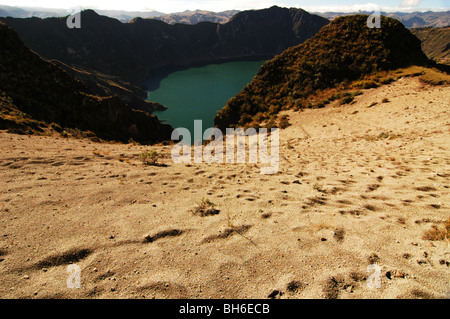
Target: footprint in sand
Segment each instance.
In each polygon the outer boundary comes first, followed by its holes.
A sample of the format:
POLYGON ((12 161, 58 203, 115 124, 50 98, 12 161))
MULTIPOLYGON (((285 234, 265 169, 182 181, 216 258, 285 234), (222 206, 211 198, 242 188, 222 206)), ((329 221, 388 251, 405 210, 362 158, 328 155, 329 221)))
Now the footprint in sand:
POLYGON ((2 262, 6 259, 4 258, 2 258, 8 254, 6 253, 8 253, 6 249, 0 249, 0 262, 2 262))
POLYGON ((149 235, 145 236, 144 241, 144 243, 152 243, 159 239, 167 237, 177 237, 183 234, 184 232, 183 230, 175 229, 169 229, 157 233, 153 235, 149 235))
POLYGON ((140 286, 136 289, 140 294, 151 293, 152 297, 159 298, 165 298, 184 299, 188 296, 188 292, 186 287, 182 285, 173 282, 165 281, 154 281, 140 286))
POLYGON ((427 186, 423 186, 421 187, 416 187, 415 189, 419 191, 425 192, 436 191, 437 189, 433 187, 427 186))
POLYGON ((337 204, 338 203, 346 205, 352 205, 352 202, 348 200, 344 199, 340 199, 342 200, 337 200, 337 204))
POLYGON ((322 196, 318 197, 317 196, 313 197, 310 197, 306 199, 306 201, 305 205, 311 207, 313 207, 317 205, 326 205, 326 204, 328 200, 326 197, 322 196))
POLYGON ((364 214, 359 210, 342 210, 338 212, 342 215, 349 215, 358 217, 364 214))
POLYGON ((376 190, 382 186, 378 184, 370 184, 372 185, 368 185, 367 188, 366 192, 371 192, 376 190))
POLYGON ((78 262, 86 258, 93 253, 93 250, 88 248, 75 248, 68 251, 49 256, 37 263, 30 268, 38 269, 58 266, 62 265, 66 265, 78 262))
POLYGON ((243 225, 241 226, 234 226, 226 229, 218 234, 212 235, 207 237, 202 240, 201 244, 208 243, 220 239, 226 239, 236 234, 244 235, 252 226, 248 225, 243 225))

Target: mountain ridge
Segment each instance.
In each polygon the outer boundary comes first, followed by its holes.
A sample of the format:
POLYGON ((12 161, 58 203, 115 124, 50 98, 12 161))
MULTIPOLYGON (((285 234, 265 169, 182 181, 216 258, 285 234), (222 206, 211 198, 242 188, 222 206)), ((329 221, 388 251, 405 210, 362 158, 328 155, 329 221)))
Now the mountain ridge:
POLYGON ((279 54, 289 47, 300 44, 318 32, 320 28, 329 23, 327 19, 312 15, 303 10, 272 7, 268 9, 240 12, 225 24, 202 22, 195 25, 184 25, 180 24, 170 25, 158 20, 137 18, 127 23, 122 23, 118 20, 99 15, 92 10, 83 11, 81 17, 82 29, 67 29, 65 18, 50 18, 46 19, 30 18, 26 19, 0 18, 5 23, 16 30, 27 46, 45 58, 58 60, 71 66, 75 65, 135 81, 144 79, 152 70, 170 66, 185 66, 189 64, 237 58, 272 56, 279 54))

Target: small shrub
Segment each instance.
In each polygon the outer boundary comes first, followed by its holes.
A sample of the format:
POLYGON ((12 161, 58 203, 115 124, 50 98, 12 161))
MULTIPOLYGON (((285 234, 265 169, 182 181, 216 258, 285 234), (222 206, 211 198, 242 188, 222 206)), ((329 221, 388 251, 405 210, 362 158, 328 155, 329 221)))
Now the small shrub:
POLYGON ((324 190, 322 185, 317 183, 316 182, 313 186, 313 189, 319 192, 325 192, 325 190, 324 190))
POLYGON ((391 77, 389 78, 385 78, 380 80, 380 83, 384 85, 390 84, 395 81, 395 79, 391 77))
POLYGON ((59 124, 55 123, 51 123, 50 125, 51 129, 55 130, 56 132, 60 133, 64 130, 62 128, 59 124))
POLYGON ((377 82, 373 81, 362 81, 356 85, 356 87, 364 89, 370 89, 379 87, 379 84, 377 82))
POLYGON ((373 136, 365 136, 365 140, 368 141, 378 141, 387 139, 391 140, 401 137, 401 135, 389 133, 387 132, 383 132, 378 135, 373 136))
POLYGON ((200 203, 197 206, 192 212, 195 215, 203 217, 209 216, 216 215, 220 213, 220 211, 216 209, 215 204, 208 199, 202 199, 200 203))
POLYGON ((354 101, 354 97, 352 96, 347 96, 343 98, 340 101, 340 105, 344 105, 352 103, 354 101))
POLYGON ((272 118, 266 123, 265 128, 267 128, 269 130, 274 128, 278 128, 276 126, 275 120, 276 119, 272 118))
POLYGON ((341 93, 343 92, 338 92, 340 93, 337 93, 333 95, 328 99, 331 101, 333 101, 341 99, 341 98, 350 96, 351 95, 347 92, 341 93))
POLYGON ((142 153, 139 155, 139 159, 143 162, 144 165, 157 165, 159 159, 162 157, 160 153, 154 150, 153 150, 146 152, 142 153))
POLYGON ((300 290, 304 288, 304 286, 302 282, 298 281, 290 281, 292 282, 288 283, 287 288, 286 286, 287 291, 294 293, 296 293, 300 291, 300 290))
POLYGON ((375 253, 372 253, 368 258, 369 263, 371 264, 375 264, 379 262, 380 260, 379 256, 375 253))
POLYGON ((434 225, 431 230, 425 232, 423 236, 424 241, 425 240, 434 241, 442 241, 446 239, 450 239, 450 219, 448 219, 448 220, 444 222, 444 227, 442 228, 437 227, 439 226, 434 225))
POLYGON ((280 129, 284 129, 292 125, 289 122, 288 116, 286 115, 285 115, 280 119, 279 123, 279 127, 280 129))
POLYGON ((313 108, 320 109, 324 108, 326 105, 324 102, 325 101, 320 101, 322 102, 319 102, 313 106, 313 108))
POLYGON ((378 136, 378 140, 384 139, 388 139, 390 136, 390 134, 385 132, 383 132, 378 136))

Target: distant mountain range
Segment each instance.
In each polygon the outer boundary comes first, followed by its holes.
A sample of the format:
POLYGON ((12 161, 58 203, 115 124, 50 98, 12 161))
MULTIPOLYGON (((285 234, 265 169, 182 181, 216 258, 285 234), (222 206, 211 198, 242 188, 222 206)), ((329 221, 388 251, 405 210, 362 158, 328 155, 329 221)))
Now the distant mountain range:
POLYGON ((330 22, 326 19, 299 9, 273 7, 268 9, 253 11, 245 11, 237 14, 226 24, 203 22, 193 25, 170 25, 164 22, 152 19, 135 18, 128 23, 122 23, 115 19, 99 15, 93 10, 82 11, 82 29, 67 29, 65 18, 49 18, 45 19, 35 18, 24 19, 18 18, 0 18, 0 20, 16 30, 27 46, 45 58, 58 60, 66 64, 94 70, 105 74, 114 75, 134 81, 142 80, 153 71, 161 68, 189 66, 195 63, 206 63, 236 59, 270 57, 281 53, 288 48, 299 44, 312 37, 324 26, 330 22))
MULTIPOLYGON (((222 12, 213 12, 204 10, 186 11, 168 14, 157 11, 137 11, 109 10, 95 9, 95 12, 101 15, 113 18, 125 23, 129 22, 135 18, 154 18, 158 20, 163 21, 169 24, 181 23, 186 24, 195 24, 201 22, 228 23, 232 16, 241 11, 238 10, 230 10, 222 12)), ((69 10, 61 9, 43 8, 35 7, 37 8, 16 7, 0 5, 0 17, 28 18, 31 17, 45 18, 58 17, 64 17, 71 13, 69 10)))
MULTIPOLYGON (((195 24, 202 22, 226 23, 236 14, 240 12, 239 10, 230 10, 222 12, 214 12, 202 10, 187 11, 168 14, 156 11, 134 11, 112 10, 106 10, 94 9, 98 14, 117 19, 122 22, 129 22, 135 18, 152 18, 163 21, 169 24, 181 23, 184 24, 195 24)), ((429 11, 425 12, 382 12, 382 15, 398 19, 408 28, 435 27, 444 27, 450 25, 450 11, 438 12, 429 11)), ((0 5, 0 17, 26 18, 31 17, 47 18, 52 17, 63 17, 69 14, 67 10, 61 9, 35 8, 15 7, 0 5)), ((339 12, 310 12, 328 19, 334 19, 340 16, 359 14, 371 14, 371 12, 353 12, 349 13, 339 12)))
MULTIPOLYGON (((28 18, 31 17, 45 18, 58 17, 64 17, 70 14, 70 10, 63 9, 43 8, 38 7, 34 8, 20 7, 16 7, 0 5, 0 17, 28 18)), ((167 15, 161 12, 155 11, 134 11, 112 10, 104 10, 96 9, 95 11, 99 14, 111 17, 119 20, 122 22, 128 22, 136 17, 147 18, 162 16, 167 15)))
POLYGON ((154 17, 154 19, 160 20, 170 24, 182 23, 183 24, 196 24, 202 22, 210 22, 224 24, 228 22, 234 15, 240 12, 239 10, 232 10, 221 12, 216 12, 197 10, 195 11, 188 11, 176 13, 154 17))

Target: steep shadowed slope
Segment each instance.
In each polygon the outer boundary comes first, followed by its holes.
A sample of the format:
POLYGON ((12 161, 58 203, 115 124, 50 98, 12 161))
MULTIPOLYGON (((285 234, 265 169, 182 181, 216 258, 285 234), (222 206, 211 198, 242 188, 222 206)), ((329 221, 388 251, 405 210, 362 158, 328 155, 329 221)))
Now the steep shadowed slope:
POLYGON ((1 116, 0 125, 2 129, 18 127, 24 123, 19 120, 25 116, 40 121, 44 125, 54 122, 62 127, 75 128, 85 131, 90 131, 101 138, 111 140, 127 141, 132 138, 137 141, 144 143, 150 143, 170 139, 171 127, 160 122, 157 118, 141 111, 134 110, 117 96, 100 97, 84 82, 77 79, 53 63, 45 61, 26 47, 13 30, 4 24, 0 22, 0 74, 1 116))
POLYGON ((450 27, 443 28, 423 28, 411 29, 411 32, 419 38, 422 42, 422 48, 424 52, 430 58, 434 60, 439 63, 442 63, 450 65, 450 27))

